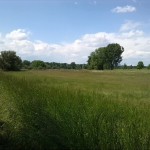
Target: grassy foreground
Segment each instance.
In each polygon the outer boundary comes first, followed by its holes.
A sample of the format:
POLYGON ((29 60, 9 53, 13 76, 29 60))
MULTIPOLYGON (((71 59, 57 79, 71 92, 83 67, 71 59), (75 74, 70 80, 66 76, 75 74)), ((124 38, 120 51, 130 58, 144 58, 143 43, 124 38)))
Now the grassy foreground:
POLYGON ((106 150, 113 149, 144 150, 150 149, 150 71, 106 71, 102 72, 82 71, 61 71, 54 70, 56 71, 35 71, 13 72, 0 72, 0 149, 51 149, 102 149, 106 150))

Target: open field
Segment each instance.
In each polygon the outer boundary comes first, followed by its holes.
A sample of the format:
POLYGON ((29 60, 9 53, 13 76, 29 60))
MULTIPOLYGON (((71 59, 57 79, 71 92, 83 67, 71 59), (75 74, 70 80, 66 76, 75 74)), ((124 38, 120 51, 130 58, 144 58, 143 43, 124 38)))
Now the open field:
POLYGON ((102 149, 106 150, 113 149, 144 150, 150 149, 150 71, 146 70, 125 70, 103 71, 84 71, 62 70, 49 70, 45 71, 32 71, 10 72, 0 72, 0 148, 23 149, 94 149, 102 149))

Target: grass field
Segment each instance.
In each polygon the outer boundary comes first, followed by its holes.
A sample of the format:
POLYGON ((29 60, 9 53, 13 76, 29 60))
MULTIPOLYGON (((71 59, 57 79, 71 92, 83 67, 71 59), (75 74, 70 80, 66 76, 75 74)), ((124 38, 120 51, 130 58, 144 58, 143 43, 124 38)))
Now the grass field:
POLYGON ((106 150, 115 149, 120 150, 124 149, 131 150, 146 150, 150 149, 150 71, 142 70, 132 70, 96 71, 51 70, 50 70, 45 71, 32 71, 10 72, 0 72, 0 149, 8 148, 9 149, 68 149, 99 149, 106 150))

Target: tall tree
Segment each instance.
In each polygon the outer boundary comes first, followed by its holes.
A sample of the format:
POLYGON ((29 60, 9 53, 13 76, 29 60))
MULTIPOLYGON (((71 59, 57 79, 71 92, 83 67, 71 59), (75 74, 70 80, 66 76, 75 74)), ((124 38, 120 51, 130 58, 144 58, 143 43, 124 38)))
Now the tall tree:
POLYGON ((89 58, 88 61, 88 63, 89 69, 93 69, 102 70, 104 69, 104 64, 103 66, 105 58, 104 51, 105 51, 105 47, 101 47, 103 48, 99 48, 97 49, 93 52, 91 54, 88 58, 89 58))
POLYGON ((115 69, 113 68, 118 66, 118 65, 122 60, 121 54, 123 53, 124 49, 123 47, 116 43, 114 44, 110 44, 106 47, 102 47, 97 49, 93 52, 91 54, 88 58, 88 65, 90 69, 97 69, 101 70, 106 69, 115 69))
POLYGON ((114 44, 110 44, 106 47, 105 52, 104 50, 106 62, 105 62, 107 65, 108 63, 109 69, 113 70, 111 69, 115 69, 113 68, 118 66, 118 65, 122 60, 121 54, 124 52, 124 48, 118 44, 116 43, 114 44))
POLYGON ((143 61, 139 61, 137 65, 137 69, 143 69, 144 68, 144 64, 143 61))
POLYGON ((0 57, 0 67, 2 70, 9 71, 17 71, 21 69, 22 65, 22 61, 20 57, 16 55, 16 52, 14 51, 2 51, 0 57))

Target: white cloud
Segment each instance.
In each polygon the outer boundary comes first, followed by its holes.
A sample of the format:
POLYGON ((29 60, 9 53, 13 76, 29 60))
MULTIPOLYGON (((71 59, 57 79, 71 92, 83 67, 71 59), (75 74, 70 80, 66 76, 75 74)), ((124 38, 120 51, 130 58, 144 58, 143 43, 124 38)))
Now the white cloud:
POLYGON ((137 30, 138 29, 142 26, 141 23, 137 22, 134 22, 129 20, 127 21, 123 24, 122 25, 120 28, 120 30, 121 32, 133 30, 137 30))
POLYGON ((30 33, 29 32, 25 32, 27 31, 23 29, 18 29, 16 30, 15 30, 7 34, 6 33, 6 38, 12 40, 25 40, 29 37, 30 33))
POLYGON ((126 5, 128 6, 122 6, 124 7, 118 6, 116 8, 112 9, 112 12, 117 13, 131 13, 136 11, 136 8, 132 6, 126 5))
POLYGON ((95 50, 96 48, 106 46, 110 43, 118 43, 125 48, 125 52, 123 54, 123 60, 128 64, 136 64, 138 60, 141 60, 148 64, 150 59, 150 36, 145 36, 144 31, 141 30, 139 25, 140 23, 128 21, 129 22, 127 22, 121 26, 120 30, 116 33, 112 33, 100 32, 93 34, 86 34, 77 39, 71 43, 60 44, 50 43, 49 43, 42 41, 37 40, 33 41, 29 40, 29 36, 30 34, 26 31, 22 29, 15 30, 3 36, 1 34, 0 38, 0 42, 1 50, 15 50, 19 56, 23 59, 30 59, 28 60, 40 59, 44 61, 46 61, 53 62, 51 61, 60 62, 65 62, 69 63, 74 61, 77 63, 86 63, 87 59, 91 52, 95 50), (17 33, 16 36, 9 36, 7 35, 12 35, 12 33, 17 33), (12 38, 7 38, 10 37, 12 38))
POLYGON ((145 35, 144 34, 144 32, 140 30, 134 30, 136 31, 132 30, 128 32, 124 32, 120 35, 122 35, 122 37, 127 38, 133 38, 141 36, 145 35))

